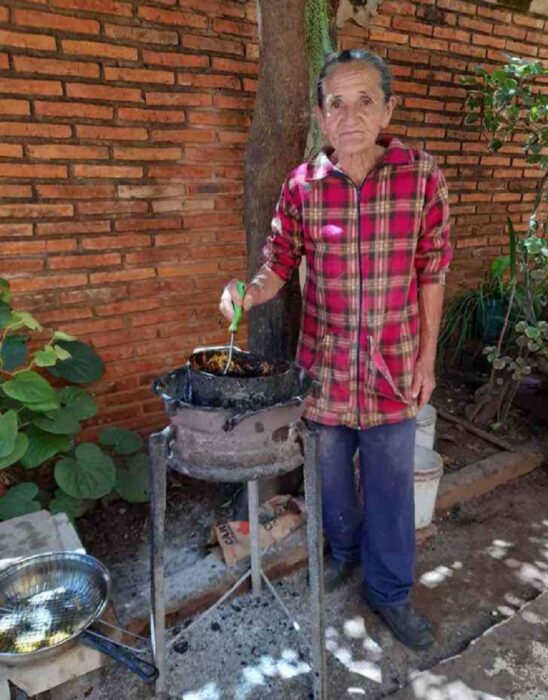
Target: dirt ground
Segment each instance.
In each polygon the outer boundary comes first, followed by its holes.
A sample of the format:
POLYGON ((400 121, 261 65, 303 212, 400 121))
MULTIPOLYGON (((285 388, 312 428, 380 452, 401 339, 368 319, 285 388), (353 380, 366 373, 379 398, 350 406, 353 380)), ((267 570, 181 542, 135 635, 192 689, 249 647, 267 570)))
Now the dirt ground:
MULTIPOLYGON (((327 596, 329 699, 357 698, 375 699, 387 696, 408 682, 411 673, 434 666, 438 661, 462 652, 470 641, 548 588, 548 469, 545 465, 531 474, 468 503, 455 507, 438 522, 438 534, 421 549, 418 556, 415 602, 434 621, 437 643, 430 652, 414 653, 398 643, 359 599, 359 574, 349 584, 327 596)), ((181 627, 170 630, 170 640, 183 633, 168 654, 170 699, 191 700, 309 700, 310 680, 307 640, 309 627, 306 576, 301 572, 274 585, 301 626, 304 633, 297 633, 269 594, 255 600, 248 594, 224 605, 209 617, 201 620, 187 637, 181 627)), ((55 700, 145 700, 152 697, 150 690, 124 669, 114 665, 54 694, 55 700)))

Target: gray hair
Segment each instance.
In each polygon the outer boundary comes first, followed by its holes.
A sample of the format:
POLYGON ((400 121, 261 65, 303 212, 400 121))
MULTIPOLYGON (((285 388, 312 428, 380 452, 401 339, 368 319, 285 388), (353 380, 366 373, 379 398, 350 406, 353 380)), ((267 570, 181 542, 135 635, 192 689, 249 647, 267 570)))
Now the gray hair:
POLYGON ((322 109, 324 100, 323 89, 323 80, 333 71, 336 66, 353 62, 361 62, 367 66, 371 66, 377 70, 380 76, 381 86, 386 103, 393 94, 392 87, 392 73, 389 65, 383 58, 372 52, 361 49, 348 49, 340 52, 331 54, 326 60, 319 74, 317 85, 317 100, 318 106, 322 109))

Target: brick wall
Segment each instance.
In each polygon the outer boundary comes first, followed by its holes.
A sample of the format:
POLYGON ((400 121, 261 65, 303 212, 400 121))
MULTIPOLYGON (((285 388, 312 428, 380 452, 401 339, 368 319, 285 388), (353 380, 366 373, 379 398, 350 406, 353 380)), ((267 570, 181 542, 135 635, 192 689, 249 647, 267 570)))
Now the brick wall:
MULTIPOLYGON (((150 392, 150 380, 170 367, 180 365, 194 346, 226 341, 227 333, 216 306, 224 280, 245 271, 245 248, 242 215, 243 150, 251 118, 256 87, 258 51, 254 0, 45 0, 0 2, 0 272, 11 279, 18 304, 36 313, 43 322, 93 342, 108 366, 105 378, 95 386, 101 404, 100 421, 146 430, 165 424, 163 409, 150 392)), ((488 2, 383 1, 369 31, 349 24, 341 34, 341 46, 368 46, 388 57, 394 68, 400 104, 391 131, 436 155, 450 182, 457 253, 450 284, 474 283, 489 257, 498 254, 504 245, 502 230, 507 211, 523 222, 529 210, 536 173, 525 166, 515 143, 496 156, 487 155, 475 129, 462 126, 463 91, 457 77, 469 71, 473 62, 498 63, 503 49, 527 56, 548 57, 545 18, 501 9, 488 2)))
POLYGON ((538 14, 512 11, 493 0, 488 1, 440 0, 385 0, 379 4, 379 14, 372 19, 369 31, 351 24, 346 26, 340 38, 341 48, 368 47, 388 59, 393 68, 398 105, 388 131, 399 136, 407 143, 426 150, 436 157, 447 178, 451 195, 452 235, 456 250, 451 272, 448 278, 448 293, 452 294, 464 285, 474 285, 483 274, 489 260, 506 251, 507 235, 504 231, 506 217, 510 215, 518 231, 525 231, 539 170, 527 165, 521 155, 521 149, 517 142, 509 143, 496 154, 489 154, 476 125, 463 126, 465 90, 459 84, 460 76, 473 73, 474 65, 479 63, 489 67, 505 62, 502 51, 526 58, 548 59, 548 13, 538 14))

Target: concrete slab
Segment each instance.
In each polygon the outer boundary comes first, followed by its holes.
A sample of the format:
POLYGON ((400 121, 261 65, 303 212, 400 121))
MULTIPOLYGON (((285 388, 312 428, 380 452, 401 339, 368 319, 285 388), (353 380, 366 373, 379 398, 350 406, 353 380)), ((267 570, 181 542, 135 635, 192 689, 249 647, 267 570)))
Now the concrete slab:
POLYGON ((508 619, 493 627, 471 643, 463 653, 447 660, 416 676, 407 688, 390 695, 391 700, 505 700, 509 698, 519 700, 548 698, 548 593, 543 593, 535 600, 525 605, 508 619))

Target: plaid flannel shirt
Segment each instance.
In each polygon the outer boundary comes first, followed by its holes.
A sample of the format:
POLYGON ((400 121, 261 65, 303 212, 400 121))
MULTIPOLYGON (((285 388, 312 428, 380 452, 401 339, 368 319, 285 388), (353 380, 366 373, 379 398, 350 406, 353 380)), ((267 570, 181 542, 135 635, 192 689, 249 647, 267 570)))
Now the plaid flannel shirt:
POLYGON ((448 241, 449 227, 448 192, 444 177, 432 157, 422 151, 412 149, 393 137, 384 137, 378 140, 387 149, 359 188, 332 164, 325 152, 292 171, 283 186, 264 253, 267 266, 286 282, 305 254, 307 265, 297 362, 322 383, 318 396, 307 397, 304 416, 317 422, 363 429, 385 423, 397 422, 415 416, 416 408, 411 395, 414 368, 419 346, 418 285, 442 282, 453 253, 448 241))

